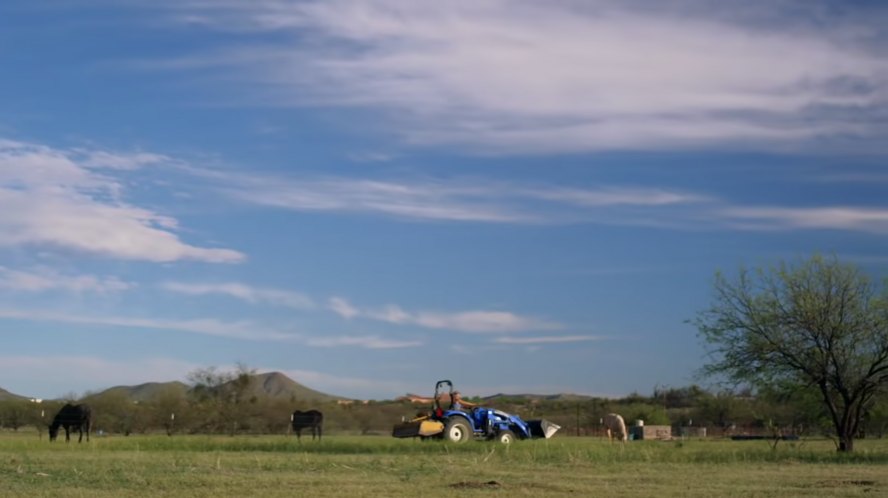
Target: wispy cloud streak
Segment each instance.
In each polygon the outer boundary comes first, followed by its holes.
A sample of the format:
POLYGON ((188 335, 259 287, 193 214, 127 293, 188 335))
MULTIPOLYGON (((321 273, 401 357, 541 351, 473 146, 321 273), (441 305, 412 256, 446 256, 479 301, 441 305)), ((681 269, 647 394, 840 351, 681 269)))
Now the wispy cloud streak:
POLYGON ((397 349, 422 346, 423 342, 418 340, 400 340, 388 339, 373 335, 374 336, 340 336, 311 338, 307 342, 308 345, 318 347, 361 347, 369 349, 397 349))
POLYGON ((235 282, 211 284, 175 282, 163 282, 160 287, 166 290, 177 293, 196 296, 207 295, 224 295, 252 303, 262 303, 299 309, 311 309, 315 307, 314 301, 308 296, 298 292, 276 289, 259 288, 244 284, 235 282))
POLYGON ((714 200, 702 194, 659 188, 624 187, 609 185, 584 188, 545 184, 518 184, 482 178, 439 180, 427 179, 405 180, 368 180, 342 177, 306 178, 221 175, 208 175, 224 194, 249 203, 294 211, 315 212, 365 213, 414 220, 517 224, 539 224, 596 221, 608 223, 651 224, 666 222, 674 211, 710 203, 714 200))
POLYGON ((173 320, 165 319, 113 316, 97 316, 81 315, 48 311, 16 309, 0 309, 0 318, 58 322, 65 323, 110 326, 187 332, 205 335, 237 339, 263 341, 280 341, 291 342, 302 340, 299 335, 270 329, 262 325, 247 321, 233 322, 226 322, 211 318, 173 320))
POLYGON ((737 227, 756 230, 799 229, 824 229, 850 231, 858 231, 884 234, 888 232, 888 209, 882 208, 850 207, 837 206, 833 207, 732 207, 720 211, 719 215, 737 227))
POLYGON ((184 319, 168 319, 110 316, 82 315, 54 311, 0 308, 0 319, 58 322, 62 323, 185 332, 210 336, 252 341, 296 343, 321 348, 331 348, 352 347, 370 349, 395 349, 421 346, 424 342, 416 339, 406 340, 393 339, 372 335, 324 335, 320 336, 280 330, 253 321, 224 321, 212 318, 184 319))
POLYGON ((585 335, 569 335, 567 336, 551 336, 529 337, 516 337, 512 336, 500 337, 494 339, 494 343, 516 345, 526 345, 557 344, 596 341, 605 340, 606 338, 601 336, 585 335))
POLYGON ((250 103, 368 107, 388 111, 388 123, 409 141, 420 143, 456 143, 504 153, 626 149, 698 148, 726 144, 775 148, 816 145, 841 136, 876 144, 885 137, 884 112, 857 112, 888 107, 888 59, 880 26, 886 14, 876 9, 872 16, 813 15, 837 4, 817 1, 780 8, 793 2, 757 2, 731 7, 702 0, 670 2, 485 1, 337 0, 295 2, 264 0, 246 3, 188 1, 176 2, 175 15, 181 21, 237 34, 239 43, 212 55, 194 54, 166 65, 180 69, 216 67, 247 76, 250 103), (311 33, 312 44, 299 43, 305 33, 311 33), (277 35, 272 43, 265 34, 277 35))
POLYGON ((532 330, 556 330, 562 328, 560 324, 504 311, 477 310, 448 313, 433 311, 409 312, 395 305, 390 305, 380 309, 364 309, 356 307, 341 297, 333 297, 329 302, 329 308, 344 318, 363 318, 401 325, 412 325, 426 328, 448 330, 470 333, 503 333, 532 330))
POLYGON ((43 267, 30 271, 16 270, 0 266, 0 288, 29 292, 40 292, 56 290, 60 290, 78 293, 85 292, 93 292, 103 294, 124 291, 132 288, 133 284, 123 281, 116 277, 102 277, 91 275, 66 275, 52 269, 43 267))
POLYGON ((500 181, 484 178, 437 180, 365 180, 341 177, 311 178, 278 177, 254 175, 249 178, 230 173, 208 172, 193 168, 192 173, 209 179, 226 195, 251 203, 294 211, 372 214, 422 221, 453 221, 483 223, 533 224, 593 223, 623 226, 645 226, 688 230, 738 228, 764 231, 779 228, 810 229, 832 229, 869 232, 886 232, 884 208, 876 207, 842 206, 764 206, 735 203, 715 195, 673 188, 596 185, 585 188, 552 184, 527 184, 500 181))

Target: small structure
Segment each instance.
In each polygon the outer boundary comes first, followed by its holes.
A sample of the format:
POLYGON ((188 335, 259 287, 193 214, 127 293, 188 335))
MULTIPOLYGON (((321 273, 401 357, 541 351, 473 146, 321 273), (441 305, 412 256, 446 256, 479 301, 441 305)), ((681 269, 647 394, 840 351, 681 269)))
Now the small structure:
POLYGON ((643 421, 638 420, 636 424, 629 428, 629 437, 633 440, 668 440, 672 439, 672 428, 668 425, 644 425, 643 421))
POLYGON ((682 438, 707 438, 707 427, 683 426, 679 430, 682 438))

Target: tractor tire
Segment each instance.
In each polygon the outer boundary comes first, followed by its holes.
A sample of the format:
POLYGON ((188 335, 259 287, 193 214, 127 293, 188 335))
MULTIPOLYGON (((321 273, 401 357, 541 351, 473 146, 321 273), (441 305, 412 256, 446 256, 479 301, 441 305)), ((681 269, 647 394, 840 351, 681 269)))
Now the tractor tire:
POLYGON ((455 443, 462 443, 468 441, 471 437, 471 430, 467 422, 458 418, 451 418, 446 422, 443 434, 445 440, 455 443))
POLYGON ((494 438, 498 443, 502 444, 507 445, 511 444, 516 441, 517 437, 516 437, 515 433, 510 430, 500 430, 494 438))

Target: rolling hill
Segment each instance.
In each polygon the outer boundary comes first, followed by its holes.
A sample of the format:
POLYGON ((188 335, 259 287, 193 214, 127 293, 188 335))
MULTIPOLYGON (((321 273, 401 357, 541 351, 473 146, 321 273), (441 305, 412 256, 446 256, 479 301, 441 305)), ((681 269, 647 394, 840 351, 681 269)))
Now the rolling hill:
MULTIPOLYGON (((304 401, 314 403, 323 403, 349 399, 344 397, 324 393, 310 388, 293 380, 281 372, 270 372, 253 375, 248 392, 252 396, 304 401)), ((134 401, 147 401, 165 392, 184 393, 189 390, 189 385, 175 380, 174 382, 151 382, 130 386, 124 385, 116 386, 91 394, 87 398, 118 393, 134 401)), ((570 401, 581 401, 591 399, 592 396, 568 393, 548 394, 511 394, 499 393, 481 398, 483 403, 494 403, 509 400, 570 401)), ((12 393, 0 388, 0 401, 30 398, 12 393)), ((412 395, 407 395, 395 399, 394 401, 409 401, 412 395)))
POLYGON ((269 372, 271 373, 258 374, 254 376, 251 388, 253 394, 277 398, 281 398, 321 403, 347 399, 342 397, 323 393, 309 388, 291 379, 285 375, 279 372, 269 372))
POLYGON ((178 393, 184 393, 190 388, 186 384, 176 381, 171 382, 161 383, 153 382, 145 383, 133 386, 115 386, 87 397, 101 396, 116 393, 120 393, 132 400, 141 402, 149 400, 166 391, 170 391, 178 393))
POLYGON ((15 400, 26 400, 30 398, 23 396, 12 393, 4 389, 0 388, 0 401, 15 400))
MULTIPOLYGON (((345 399, 345 398, 320 392, 309 388, 291 379, 279 371, 253 375, 248 390, 248 394, 260 397, 277 398, 322 403, 345 399)), ((183 393, 188 391, 189 386, 180 381, 161 383, 152 382, 131 386, 116 386, 97 393, 91 396, 100 396, 113 393, 121 393, 134 401, 146 401, 165 391, 178 391, 183 393)))

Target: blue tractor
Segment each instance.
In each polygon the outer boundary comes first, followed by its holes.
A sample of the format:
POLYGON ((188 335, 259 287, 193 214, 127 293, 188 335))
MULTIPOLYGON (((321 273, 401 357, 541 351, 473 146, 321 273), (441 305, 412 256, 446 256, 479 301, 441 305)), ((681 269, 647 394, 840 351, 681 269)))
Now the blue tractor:
POLYGON ((413 419, 394 426, 392 436, 400 438, 413 437, 443 439, 450 442, 461 443, 471 439, 496 441, 508 445, 518 439, 549 438, 561 427, 546 420, 523 421, 520 417, 493 408, 477 407, 470 409, 463 409, 453 404, 453 383, 447 379, 436 382, 433 410, 427 414, 422 414, 413 419))

